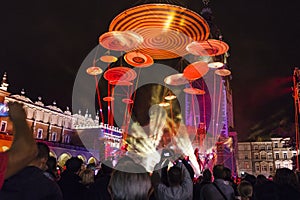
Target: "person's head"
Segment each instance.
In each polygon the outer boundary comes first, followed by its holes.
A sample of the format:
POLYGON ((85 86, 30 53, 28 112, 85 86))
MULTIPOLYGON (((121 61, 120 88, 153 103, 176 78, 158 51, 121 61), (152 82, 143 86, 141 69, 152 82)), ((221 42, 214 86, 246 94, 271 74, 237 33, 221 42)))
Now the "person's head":
POLYGON ((253 193, 253 187, 251 183, 247 181, 241 181, 239 185, 238 186, 238 192, 242 199, 248 199, 252 197, 253 193))
POLYGON ((82 184, 87 185, 88 185, 94 182, 94 171, 92 169, 88 168, 87 168, 83 170, 82 170, 79 175, 80 176, 82 180, 82 184))
MULTIPOLYGON (((110 193, 113 200, 148 200, 151 192, 152 185, 151 187, 151 181, 149 173, 147 172, 146 171, 144 167, 133 162, 127 161, 125 162, 126 168, 130 168, 135 169, 139 172, 129 172, 118 170, 114 170, 111 177, 108 188, 110 193)), ((124 169, 125 167, 120 167, 120 169, 124 169)), ((122 165, 122 162, 117 164, 122 165)))
POLYGON ((180 184, 182 180, 182 173, 180 168, 176 166, 172 166, 168 171, 167 175, 168 174, 167 178, 168 176, 168 181, 171 187, 172 186, 180 185, 180 184))
POLYGON ((174 156, 174 151, 171 149, 163 149, 161 154, 161 158, 170 158, 174 156))
POLYGON ((232 173, 230 168, 226 167, 224 167, 223 171, 224 169, 224 180, 229 181, 233 181, 232 178, 232 173))
POLYGON ((101 163, 100 168, 97 173, 95 179, 97 179, 101 177, 102 176, 110 176, 114 169, 112 163, 112 161, 110 160, 105 160, 101 163))
POLYGON ((220 164, 218 164, 214 166, 213 169, 213 173, 214 179, 224 179, 224 166, 220 164))
POLYGON ((86 167, 86 168, 90 169, 95 170, 96 166, 97 165, 93 162, 94 163, 88 163, 86 167))
POLYGON ((208 168, 203 171, 203 175, 202 180, 206 182, 211 182, 212 178, 212 174, 210 170, 208 168))
POLYGON ((266 183, 268 180, 265 175, 261 174, 257 175, 256 179, 256 183, 255 184, 257 185, 266 183))
POLYGON ((56 171, 57 165, 57 161, 55 157, 51 156, 49 156, 49 157, 46 164, 47 164, 47 166, 49 171, 54 171, 52 172, 56 171))
POLYGON ((31 163, 31 165, 33 165, 43 170, 45 170, 47 169, 47 165, 46 164, 48 160, 49 156, 50 150, 47 144, 46 144, 42 142, 37 142, 38 153, 34 160, 31 163))
POLYGON ((298 184, 298 179, 295 173, 291 170, 287 168, 279 168, 278 170, 277 168, 274 178, 274 182, 278 184, 279 185, 286 185, 296 187, 298 187, 299 183, 298 184))
POLYGON ((66 168, 66 171, 73 173, 79 173, 80 170, 83 163, 83 162, 80 158, 76 157, 71 157, 71 158, 67 160, 65 164, 66 168))
POLYGON ((256 182, 256 176, 252 175, 254 174, 249 174, 247 173, 243 179, 244 180, 249 182, 253 185, 251 186, 254 186, 256 182))

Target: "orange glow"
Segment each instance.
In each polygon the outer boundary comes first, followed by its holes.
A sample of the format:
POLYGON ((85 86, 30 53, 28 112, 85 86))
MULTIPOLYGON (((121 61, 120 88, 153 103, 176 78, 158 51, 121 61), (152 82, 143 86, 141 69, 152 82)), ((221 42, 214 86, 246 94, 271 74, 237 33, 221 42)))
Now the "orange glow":
POLYGON ((185 68, 183 73, 184 77, 188 80, 193 81, 202 77, 209 71, 208 65, 207 63, 202 61, 197 61, 199 62, 192 63, 185 68))
POLYGON ((167 31, 170 27, 170 25, 172 22, 174 18, 175 14, 174 12, 171 12, 169 16, 168 15, 167 19, 164 24, 163 31, 167 31))
POLYGON ((169 4, 146 4, 130 8, 124 11, 115 17, 110 24, 109 31, 127 31, 129 30, 134 31, 143 37, 144 41, 138 48, 141 52, 149 54, 154 59, 170 59, 179 57, 187 54, 186 47, 187 44, 193 41, 204 41, 208 39, 210 31, 209 26, 204 18, 195 12, 186 8, 169 4))
POLYGON ((194 55, 201 56, 216 56, 224 54, 229 50, 229 46, 224 42, 220 40, 212 39, 207 39, 209 40, 198 42, 193 42, 187 45, 187 47, 186 47, 188 52, 194 55))
POLYGON ((13 136, 5 135, 0 134, 0 152, 6 151, 7 149, 11 147, 12 142, 13 138, 13 136))

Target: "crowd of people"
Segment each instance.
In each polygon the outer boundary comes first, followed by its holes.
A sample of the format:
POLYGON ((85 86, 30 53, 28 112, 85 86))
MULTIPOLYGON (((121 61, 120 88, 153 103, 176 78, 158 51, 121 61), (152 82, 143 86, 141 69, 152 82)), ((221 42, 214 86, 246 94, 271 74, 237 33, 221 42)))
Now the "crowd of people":
POLYGON ((95 163, 85 165, 82 160, 77 157, 72 157, 67 160, 63 168, 59 168, 56 158, 49 156, 50 149, 44 142, 35 142, 30 131, 25 119, 26 116, 21 104, 15 103, 10 105, 10 117, 14 124, 15 137, 11 149, 5 152, 0 154, 0 200, 69 200, 117 200, 239 200, 300 200, 300 187, 298 173, 287 168, 276 169, 276 173, 272 179, 268 178, 261 174, 257 176, 247 174, 238 181, 232 177, 232 170, 221 164, 216 164, 211 171, 209 168, 204 170, 201 176, 195 178, 195 174, 189 162, 184 156, 174 157, 170 156, 166 157, 162 154, 161 159, 155 166, 152 172, 147 171, 144 166, 137 163, 131 158, 126 155, 120 158, 116 164, 113 164, 112 160, 104 160, 99 166, 95 163), (28 153, 25 157, 23 153, 28 153))

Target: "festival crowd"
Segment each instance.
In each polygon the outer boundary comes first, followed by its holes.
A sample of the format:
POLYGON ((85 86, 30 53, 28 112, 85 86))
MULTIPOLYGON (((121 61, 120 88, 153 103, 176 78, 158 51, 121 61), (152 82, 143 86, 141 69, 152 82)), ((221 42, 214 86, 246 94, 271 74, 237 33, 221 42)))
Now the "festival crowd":
POLYGON ((72 157, 67 160, 64 167, 58 167, 56 158, 49 156, 50 149, 44 142, 37 142, 33 139, 31 131, 26 122, 26 114, 21 104, 9 103, 10 117, 14 126, 15 136, 11 147, 8 151, 0 153, 0 200, 122 200, 239 200, 300 200, 300 194, 299 173, 287 168, 276 169, 274 177, 266 177, 261 174, 257 176, 246 174, 239 179, 233 178, 231 169, 221 164, 214 165, 212 169, 205 168, 200 176, 196 177, 193 168, 184 156, 167 156, 161 155, 161 159, 155 166, 153 172, 148 172, 145 167, 134 161, 131 157, 124 155, 114 164, 109 158, 98 165, 94 163, 86 165, 77 157, 72 157))

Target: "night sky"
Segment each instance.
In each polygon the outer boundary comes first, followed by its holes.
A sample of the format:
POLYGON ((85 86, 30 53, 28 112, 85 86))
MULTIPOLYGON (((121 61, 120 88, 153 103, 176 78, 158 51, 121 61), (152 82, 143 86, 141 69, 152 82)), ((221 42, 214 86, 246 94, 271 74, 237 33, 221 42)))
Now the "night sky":
MULTIPOLYGON (((28 97, 35 102, 40 95, 44 103, 49 106, 54 100, 63 111, 72 104, 72 88, 78 70, 86 56, 98 43, 99 36, 107 31, 111 20, 118 14, 126 9, 144 2, 118 0, 102 1, 98 0, 80 1, 63 0, 41 1, 27 0, 29 1, 5 1, 1 3, 0 12, 0 75, 7 71, 9 87, 9 92, 18 95, 23 88, 28 97)), ((228 1, 211 1, 209 5, 213 12, 215 25, 221 30, 224 40, 230 47, 229 51, 228 66, 232 73, 232 80, 233 98, 236 130, 241 140, 246 139, 250 134, 265 133, 279 126, 280 122, 294 123, 294 104, 292 94, 292 76, 294 68, 299 66, 300 26, 299 2, 295 0, 285 2, 281 1, 240 1, 236 0, 228 1)), ((199 13, 203 7, 203 3, 199 1, 180 1, 186 7, 199 13)), ((158 1, 164 3, 172 3, 172 1, 158 1)))

